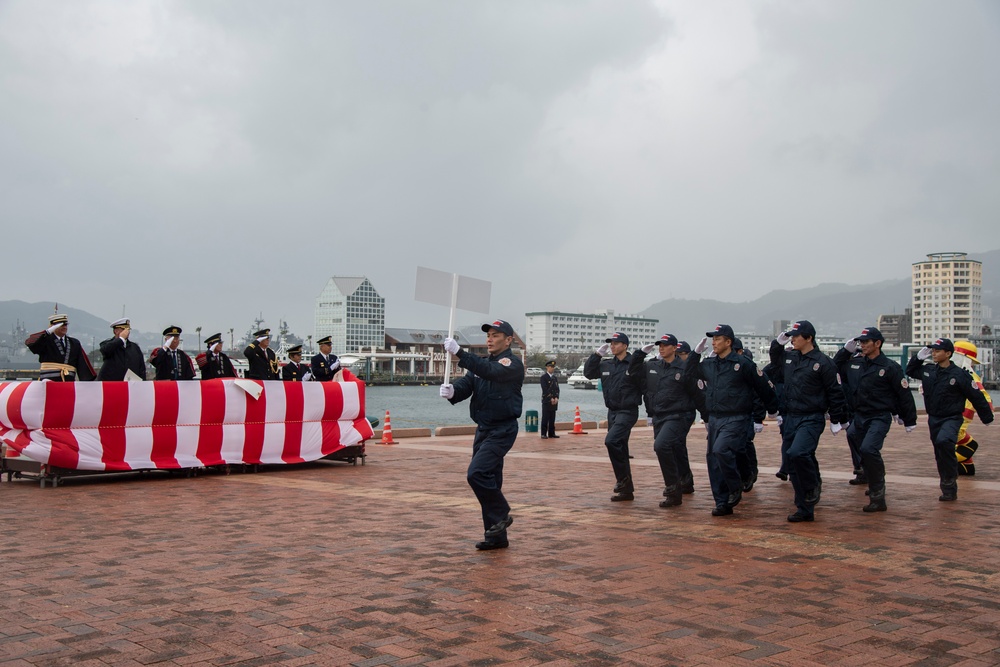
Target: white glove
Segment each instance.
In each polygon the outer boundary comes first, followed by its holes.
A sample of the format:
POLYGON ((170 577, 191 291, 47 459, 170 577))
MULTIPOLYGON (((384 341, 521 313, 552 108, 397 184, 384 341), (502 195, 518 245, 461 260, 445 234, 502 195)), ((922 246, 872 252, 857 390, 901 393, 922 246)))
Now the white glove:
POLYGON ((701 354, 708 348, 710 339, 708 337, 704 337, 696 346, 693 351, 696 353, 701 354))
POLYGON ((454 386, 451 384, 444 384, 440 386, 440 396, 446 399, 450 399, 454 397, 454 386))
POLYGON ((776 341, 783 346, 789 342, 790 338, 784 331, 776 337, 776 341))
POLYGON ((210 347, 210 351, 214 353, 218 351, 221 346, 221 343, 215 343, 210 347))
POLYGON ((169 349, 175 337, 174 336, 170 336, 164 341, 163 348, 165 349, 169 349))
POLYGON ((917 354, 917 358, 923 361, 931 357, 932 353, 932 349, 929 347, 923 347, 917 354))
POLYGON ((757 434, 761 433, 764 429, 764 427, 762 423, 754 423, 753 425, 754 433, 757 434))
POLYGON ((646 424, 647 426, 651 426, 653 425, 653 421, 652 417, 647 417, 646 420, 646 424))
POLYGON ((783 418, 781 415, 777 415, 775 419, 776 419, 776 424, 780 427, 783 423, 783 418))
POLYGON ((445 339, 443 345, 446 352, 452 355, 457 355, 461 348, 457 342, 453 339, 449 337, 445 339))
POLYGON ((893 420, 899 425, 904 425, 904 421, 901 417, 897 415, 893 415, 893 420))
POLYGON ((57 325, 53 325, 46 329, 47 334, 53 334, 58 328, 62 326, 61 324, 55 324, 57 325))
POLYGON ((657 344, 654 343, 643 346, 641 349, 646 355, 650 354, 656 346, 656 345, 657 344))
POLYGON ((844 348, 850 353, 853 354, 857 351, 858 347, 858 341, 852 337, 847 339, 844 344, 844 348))
POLYGON ((912 426, 906 426, 905 428, 905 432, 907 433, 911 433, 916 427, 916 425, 912 426))
POLYGON ((332 372, 340 368, 341 367, 341 363, 339 359, 339 357, 336 361, 331 364, 329 368, 330 372, 332 372))
POLYGON ((838 434, 843 428, 841 424, 837 423, 830 423, 830 431, 832 435, 838 434))
POLYGON ((303 382, 312 380, 312 376, 311 371, 306 371, 303 375, 301 379, 303 382))
POLYGON ((595 351, 596 354, 600 356, 606 356, 610 351, 610 344, 605 343, 598 347, 595 351))

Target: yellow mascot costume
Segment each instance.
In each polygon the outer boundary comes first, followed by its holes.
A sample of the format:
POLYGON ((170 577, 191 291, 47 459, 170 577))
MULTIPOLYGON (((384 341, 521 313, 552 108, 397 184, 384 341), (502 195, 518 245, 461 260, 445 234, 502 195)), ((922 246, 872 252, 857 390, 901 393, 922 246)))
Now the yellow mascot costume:
MULTIPOLYGON (((967 401, 963 415, 964 419, 958 435, 956 446, 956 455, 959 465, 959 475, 974 475, 976 470, 972 458, 978 448, 978 443, 967 430, 969 424, 974 418, 976 414, 972 404, 967 401)), ((992 399, 983 386, 981 377, 975 372, 975 365, 979 364, 977 346, 969 341, 960 340, 955 342, 955 353, 952 360, 957 365, 969 371, 972 375, 977 386, 984 395, 992 409, 992 399)))

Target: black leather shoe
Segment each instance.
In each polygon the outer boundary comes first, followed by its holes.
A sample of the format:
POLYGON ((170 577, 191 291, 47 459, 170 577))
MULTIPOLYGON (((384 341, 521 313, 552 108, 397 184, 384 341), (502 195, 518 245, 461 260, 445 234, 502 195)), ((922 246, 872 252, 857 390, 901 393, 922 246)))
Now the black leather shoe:
POLYGON ((475 549, 484 551, 486 550, 503 549, 508 548, 509 542, 505 540, 503 541, 482 541, 475 544, 475 549))
POLYGON ((868 485, 868 480, 867 475, 862 471, 855 471, 855 478, 848 481, 850 485, 868 485))
POLYGON ((541 434, 540 439, 548 439, 548 436, 544 435, 542 435, 541 434))
POLYGON ((624 490, 617 493, 609 499, 613 502, 628 501, 634 500, 634 493, 631 491, 624 491, 624 490))
POLYGON ((804 498, 803 497, 804 502, 810 505, 814 505, 818 503, 820 499, 820 492, 818 487, 806 492, 804 498))
POLYGON ((506 530, 513 522, 512 516, 508 515, 506 518, 498 522, 485 531, 485 536, 488 538, 496 537, 504 533, 506 530))
POLYGON ((737 489, 737 491, 733 493, 729 494, 726 503, 728 507, 732 508, 739 504, 741 500, 742 496, 742 489, 737 489))
POLYGON ((679 486, 671 486, 664 489, 664 500, 659 503, 659 507, 663 508, 681 505, 682 503, 682 495, 679 486))
POLYGON ((561 437, 562 436, 554 435, 549 435, 548 437, 553 439, 557 439, 561 437))
POLYGON ((694 487, 693 482, 690 482, 682 485, 682 494, 693 494, 695 491, 694 487))
POLYGON ((957 501, 957 493, 953 492, 949 493, 950 492, 946 492, 939 496, 938 500, 944 502, 953 501, 957 501))
POLYGON ((733 511, 732 507, 724 504, 720 504, 715 507, 710 513, 714 516, 725 516, 732 515, 733 511))
POLYGON ((875 512, 882 512, 887 511, 887 506, 884 499, 871 499, 868 505, 867 505, 862 508, 864 512, 868 513, 875 512))
POLYGON ((742 492, 746 493, 751 491, 754 487, 755 480, 751 478, 743 481, 742 492))
POLYGON ((776 477, 782 481, 787 481, 788 479, 788 474, 784 472, 779 470, 779 471, 775 473, 775 477, 776 477))
POLYGON ((788 515, 787 520, 794 523, 799 522, 810 522, 814 521, 814 516, 811 514, 807 514, 799 510, 792 514, 788 515))

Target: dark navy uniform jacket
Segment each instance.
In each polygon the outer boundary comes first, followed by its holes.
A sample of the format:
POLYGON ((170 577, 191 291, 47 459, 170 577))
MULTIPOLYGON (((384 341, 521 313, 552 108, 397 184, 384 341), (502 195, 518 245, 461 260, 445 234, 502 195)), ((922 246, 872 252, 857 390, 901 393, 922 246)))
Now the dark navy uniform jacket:
POLYGON ((449 401, 454 404, 471 397, 470 406, 470 413, 472 420, 482 427, 494 426, 520 418, 523 406, 522 389, 525 370, 521 361, 513 355, 509 348, 500 354, 487 357, 478 357, 461 348, 458 354, 459 366, 470 371, 453 382, 454 395, 449 401))
POLYGON ((37 355, 40 363, 58 363, 71 365, 76 368, 75 380, 80 381, 91 381, 95 379, 96 375, 84 350, 79 340, 68 336, 63 337, 65 341, 69 346, 69 355, 60 354, 56 341, 56 336, 43 330, 28 337, 25 342, 30 351, 37 355))
POLYGON ((303 363, 296 364, 295 362, 289 361, 282 369, 282 380, 285 381, 299 382, 304 381, 302 377, 305 373, 310 371, 310 366, 303 363))
POLYGON ((255 342, 249 345, 244 351, 245 356, 248 362, 248 369, 245 376, 250 379, 267 380, 275 380, 279 379, 277 371, 277 364, 275 352, 269 348, 262 348, 255 342))
POLYGON ((916 426, 916 407, 906 379, 900 366, 881 353, 873 360, 861 355, 853 356, 843 347, 834 357, 834 362, 837 366, 844 384, 844 390, 848 398, 848 403, 855 413, 862 416, 868 416, 884 412, 889 412, 902 418, 906 426, 916 426))
POLYGON ((824 414, 829 412, 831 423, 845 423, 849 419, 845 395, 837 369, 832 360, 816 347, 804 354, 796 350, 786 351, 783 345, 773 339, 769 351, 771 364, 783 369, 784 383, 784 404, 785 414, 794 415, 824 414))
POLYGON ((962 415, 965 408, 966 400, 970 401, 984 424, 992 422, 994 418, 993 411, 969 372, 953 363, 946 368, 942 368, 934 363, 925 363, 914 355, 907 364, 906 375, 922 381, 924 403, 928 416, 944 418, 962 415))
POLYGON ((641 375, 634 375, 629 372, 632 356, 628 353, 620 360, 613 356, 608 359, 604 359, 595 352, 586 361, 584 367, 584 375, 589 379, 600 379, 606 407, 611 410, 623 410, 636 408, 642 401, 641 375))
POLYGON ((120 381, 124 380, 126 372, 130 370, 144 380, 146 379, 146 363, 144 355, 136 344, 126 339, 124 341, 116 336, 101 342, 100 349, 103 358, 103 362, 97 376, 98 381, 120 381))
POLYGON ((155 380, 191 380, 195 378, 194 365, 186 353, 179 349, 176 350, 177 378, 174 374, 174 360, 173 355, 161 347, 157 347, 151 354, 149 362, 155 369, 155 380))
POLYGON ((311 358, 311 370, 314 380, 322 382, 328 382, 333 380, 335 374, 339 371, 341 367, 335 365, 338 360, 337 356, 333 354, 329 354, 329 360, 325 359, 322 354, 317 354, 311 358))
POLYGON ((630 375, 642 377, 643 399, 648 414, 653 417, 695 411, 698 406, 701 391, 697 385, 697 379, 684 374, 685 363, 678 355, 668 364, 659 355, 644 364, 646 353, 640 350, 632 353, 631 358, 630 375))
POLYGON ((706 358, 703 362, 700 354, 693 352, 688 357, 685 367, 685 374, 704 381, 706 411, 709 416, 753 415, 754 409, 754 398, 759 397, 765 408, 767 413, 775 413, 778 408, 778 401, 772 385, 757 368, 753 361, 744 355, 732 352, 723 358, 717 356, 706 358))
POLYGON ((558 379, 546 372, 542 376, 540 381, 542 396, 542 405, 548 407, 556 407, 551 404, 550 399, 559 397, 560 393, 558 379))
POLYGON ((231 361, 226 354, 220 352, 216 357, 210 352, 206 352, 198 355, 196 359, 201 371, 201 380, 238 377, 231 361))

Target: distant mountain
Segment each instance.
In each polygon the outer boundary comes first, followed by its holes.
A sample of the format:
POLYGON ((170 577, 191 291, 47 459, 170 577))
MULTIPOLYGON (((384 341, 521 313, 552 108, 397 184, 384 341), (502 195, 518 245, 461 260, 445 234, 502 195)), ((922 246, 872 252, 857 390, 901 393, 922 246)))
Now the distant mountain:
MULTIPOLYGON (((740 303, 704 300, 669 299, 652 305, 639 313, 644 317, 659 319, 661 330, 671 332, 693 343, 703 337, 705 332, 720 323, 731 324, 736 331, 771 335, 773 320, 810 319, 821 335, 849 336, 865 326, 875 324, 880 314, 901 313, 911 306, 911 278, 905 278, 864 285, 851 285, 840 283, 826 283, 798 290, 774 290, 753 301, 740 303)), ((986 322, 993 324, 1000 322, 1000 249, 984 253, 969 253, 969 258, 984 262, 982 298, 986 322)))
MULTIPOLYGON (((23 345, 23 339, 15 341, 13 333, 19 324, 30 334, 47 328, 49 316, 53 314, 54 302, 29 303, 17 300, 0 301, 0 340, 6 349, 19 352, 23 345)), ((104 319, 75 308, 59 305, 59 312, 69 317, 69 335, 79 339, 88 352, 103 340, 111 336, 110 319, 104 319)), ((145 332, 134 329, 130 337, 145 350, 160 342, 160 332, 145 332)))

